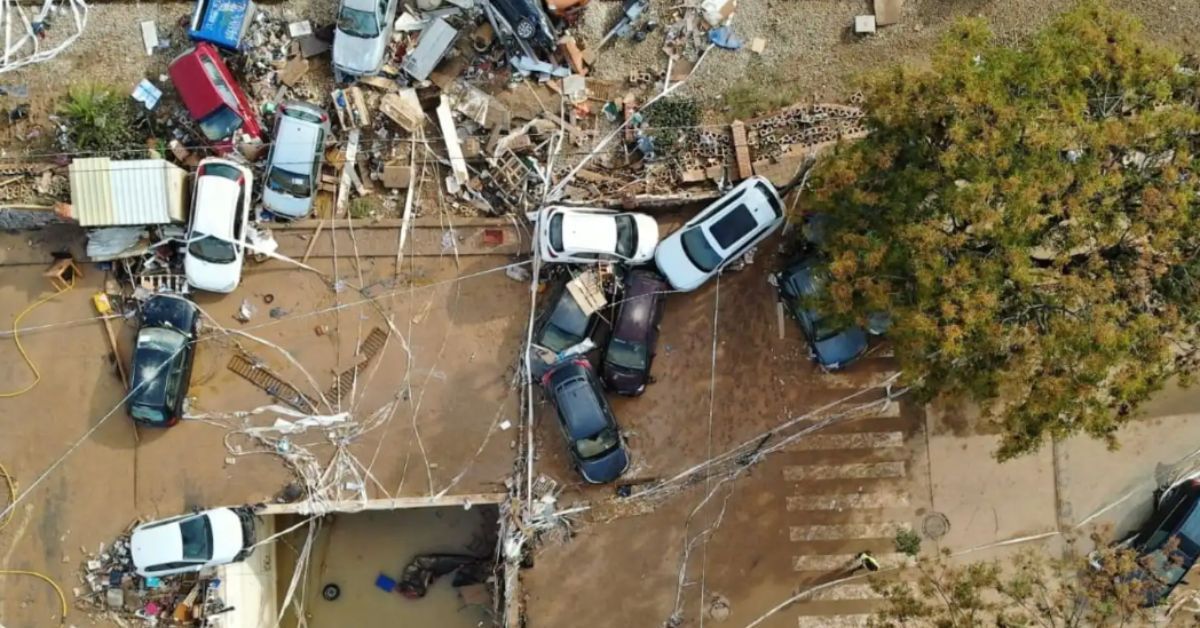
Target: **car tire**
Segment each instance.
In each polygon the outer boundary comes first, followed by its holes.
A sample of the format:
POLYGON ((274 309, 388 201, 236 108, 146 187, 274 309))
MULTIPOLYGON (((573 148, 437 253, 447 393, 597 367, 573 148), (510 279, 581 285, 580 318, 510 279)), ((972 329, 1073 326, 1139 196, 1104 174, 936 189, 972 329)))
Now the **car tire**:
POLYGON ((337 584, 329 583, 324 586, 322 590, 322 597, 327 601, 332 601, 337 600, 340 596, 340 588, 337 584))
POLYGON ((529 20, 523 17, 516 25, 516 33, 521 39, 525 39, 527 40, 533 38, 536 33, 535 25, 529 20))

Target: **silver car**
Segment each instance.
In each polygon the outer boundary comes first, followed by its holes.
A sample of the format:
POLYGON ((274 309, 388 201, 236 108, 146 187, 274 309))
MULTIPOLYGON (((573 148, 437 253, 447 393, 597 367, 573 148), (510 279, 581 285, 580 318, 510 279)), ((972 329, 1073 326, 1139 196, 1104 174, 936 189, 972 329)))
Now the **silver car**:
POLYGON ((391 38, 399 0, 341 0, 337 20, 332 52, 333 65, 336 73, 351 76, 370 76, 378 73, 384 61, 384 56, 391 38))
POLYGON ((321 109, 309 103, 297 102, 286 102, 278 108, 275 120, 274 136, 267 162, 262 202, 265 209, 278 216, 290 219, 302 218, 310 213, 319 184, 326 137, 329 131, 328 115, 321 109))
POLYGON ((760 242, 781 226, 784 221, 782 200, 770 180, 754 175, 732 189, 723 197, 699 213, 679 229, 660 242, 655 252, 655 261, 658 268, 674 289, 680 291, 693 291, 760 242))

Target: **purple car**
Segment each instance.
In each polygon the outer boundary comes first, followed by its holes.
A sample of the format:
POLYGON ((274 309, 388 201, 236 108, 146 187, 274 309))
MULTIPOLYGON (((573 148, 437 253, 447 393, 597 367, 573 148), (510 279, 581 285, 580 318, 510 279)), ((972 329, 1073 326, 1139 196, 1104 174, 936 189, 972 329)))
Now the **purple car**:
POLYGON ((612 333, 608 343, 603 366, 603 382, 612 390, 620 395, 635 396, 643 393, 648 382, 667 292, 671 291, 670 286, 656 273, 646 270, 636 270, 627 275, 623 298, 620 302, 612 333))

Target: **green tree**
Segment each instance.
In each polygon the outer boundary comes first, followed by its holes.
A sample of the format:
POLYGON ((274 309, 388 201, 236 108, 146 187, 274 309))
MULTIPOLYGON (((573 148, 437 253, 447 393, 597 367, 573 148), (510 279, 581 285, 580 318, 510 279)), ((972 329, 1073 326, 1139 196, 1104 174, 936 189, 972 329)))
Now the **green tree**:
POLYGON ((1147 40, 1134 18, 1097 3, 1085 1, 1018 47, 1000 45, 979 20, 959 23, 924 68, 898 67, 865 82, 871 136, 837 151, 815 167, 806 210, 827 215, 827 263, 831 278, 824 305, 840 317, 864 321, 870 312, 889 311, 896 322, 889 333, 906 378, 922 401, 941 395, 973 399, 1004 434, 997 455, 1002 460, 1037 448, 1046 438, 1084 432, 1115 444, 1114 431, 1170 377, 1192 373, 1197 350, 1195 325, 1200 317, 1200 227, 1197 212, 1200 79, 1175 54, 1147 40))
POLYGON ((1148 580, 1129 577, 1139 570, 1135 553, 1127 549, 1105 548, 1093 556, 1096 567, 1085 557, 1051 559, 1043 552, 1025 551, 1004 562, 990 561, 956 564, 946 555, 918 560, 912 579, 901 580, 872 578, 871 587, 884 598, 885 604, 870 621, 875 628, 908 627, 964 628, 1009 627, 1073 628, 1130 625, 1149 625, 1153 610, 1140 607, 1148 593, 1148 580))

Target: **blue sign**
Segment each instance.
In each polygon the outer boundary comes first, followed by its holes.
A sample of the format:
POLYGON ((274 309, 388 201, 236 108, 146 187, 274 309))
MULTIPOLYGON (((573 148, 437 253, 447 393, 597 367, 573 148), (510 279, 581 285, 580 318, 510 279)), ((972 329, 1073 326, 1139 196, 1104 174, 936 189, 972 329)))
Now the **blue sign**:
POLYGON ((242 40, 253 18, 255 7, 251 0, 198 0, 187 35, 193 40, 209 42, 217 46, 232 50, 239 50, 242 40))

